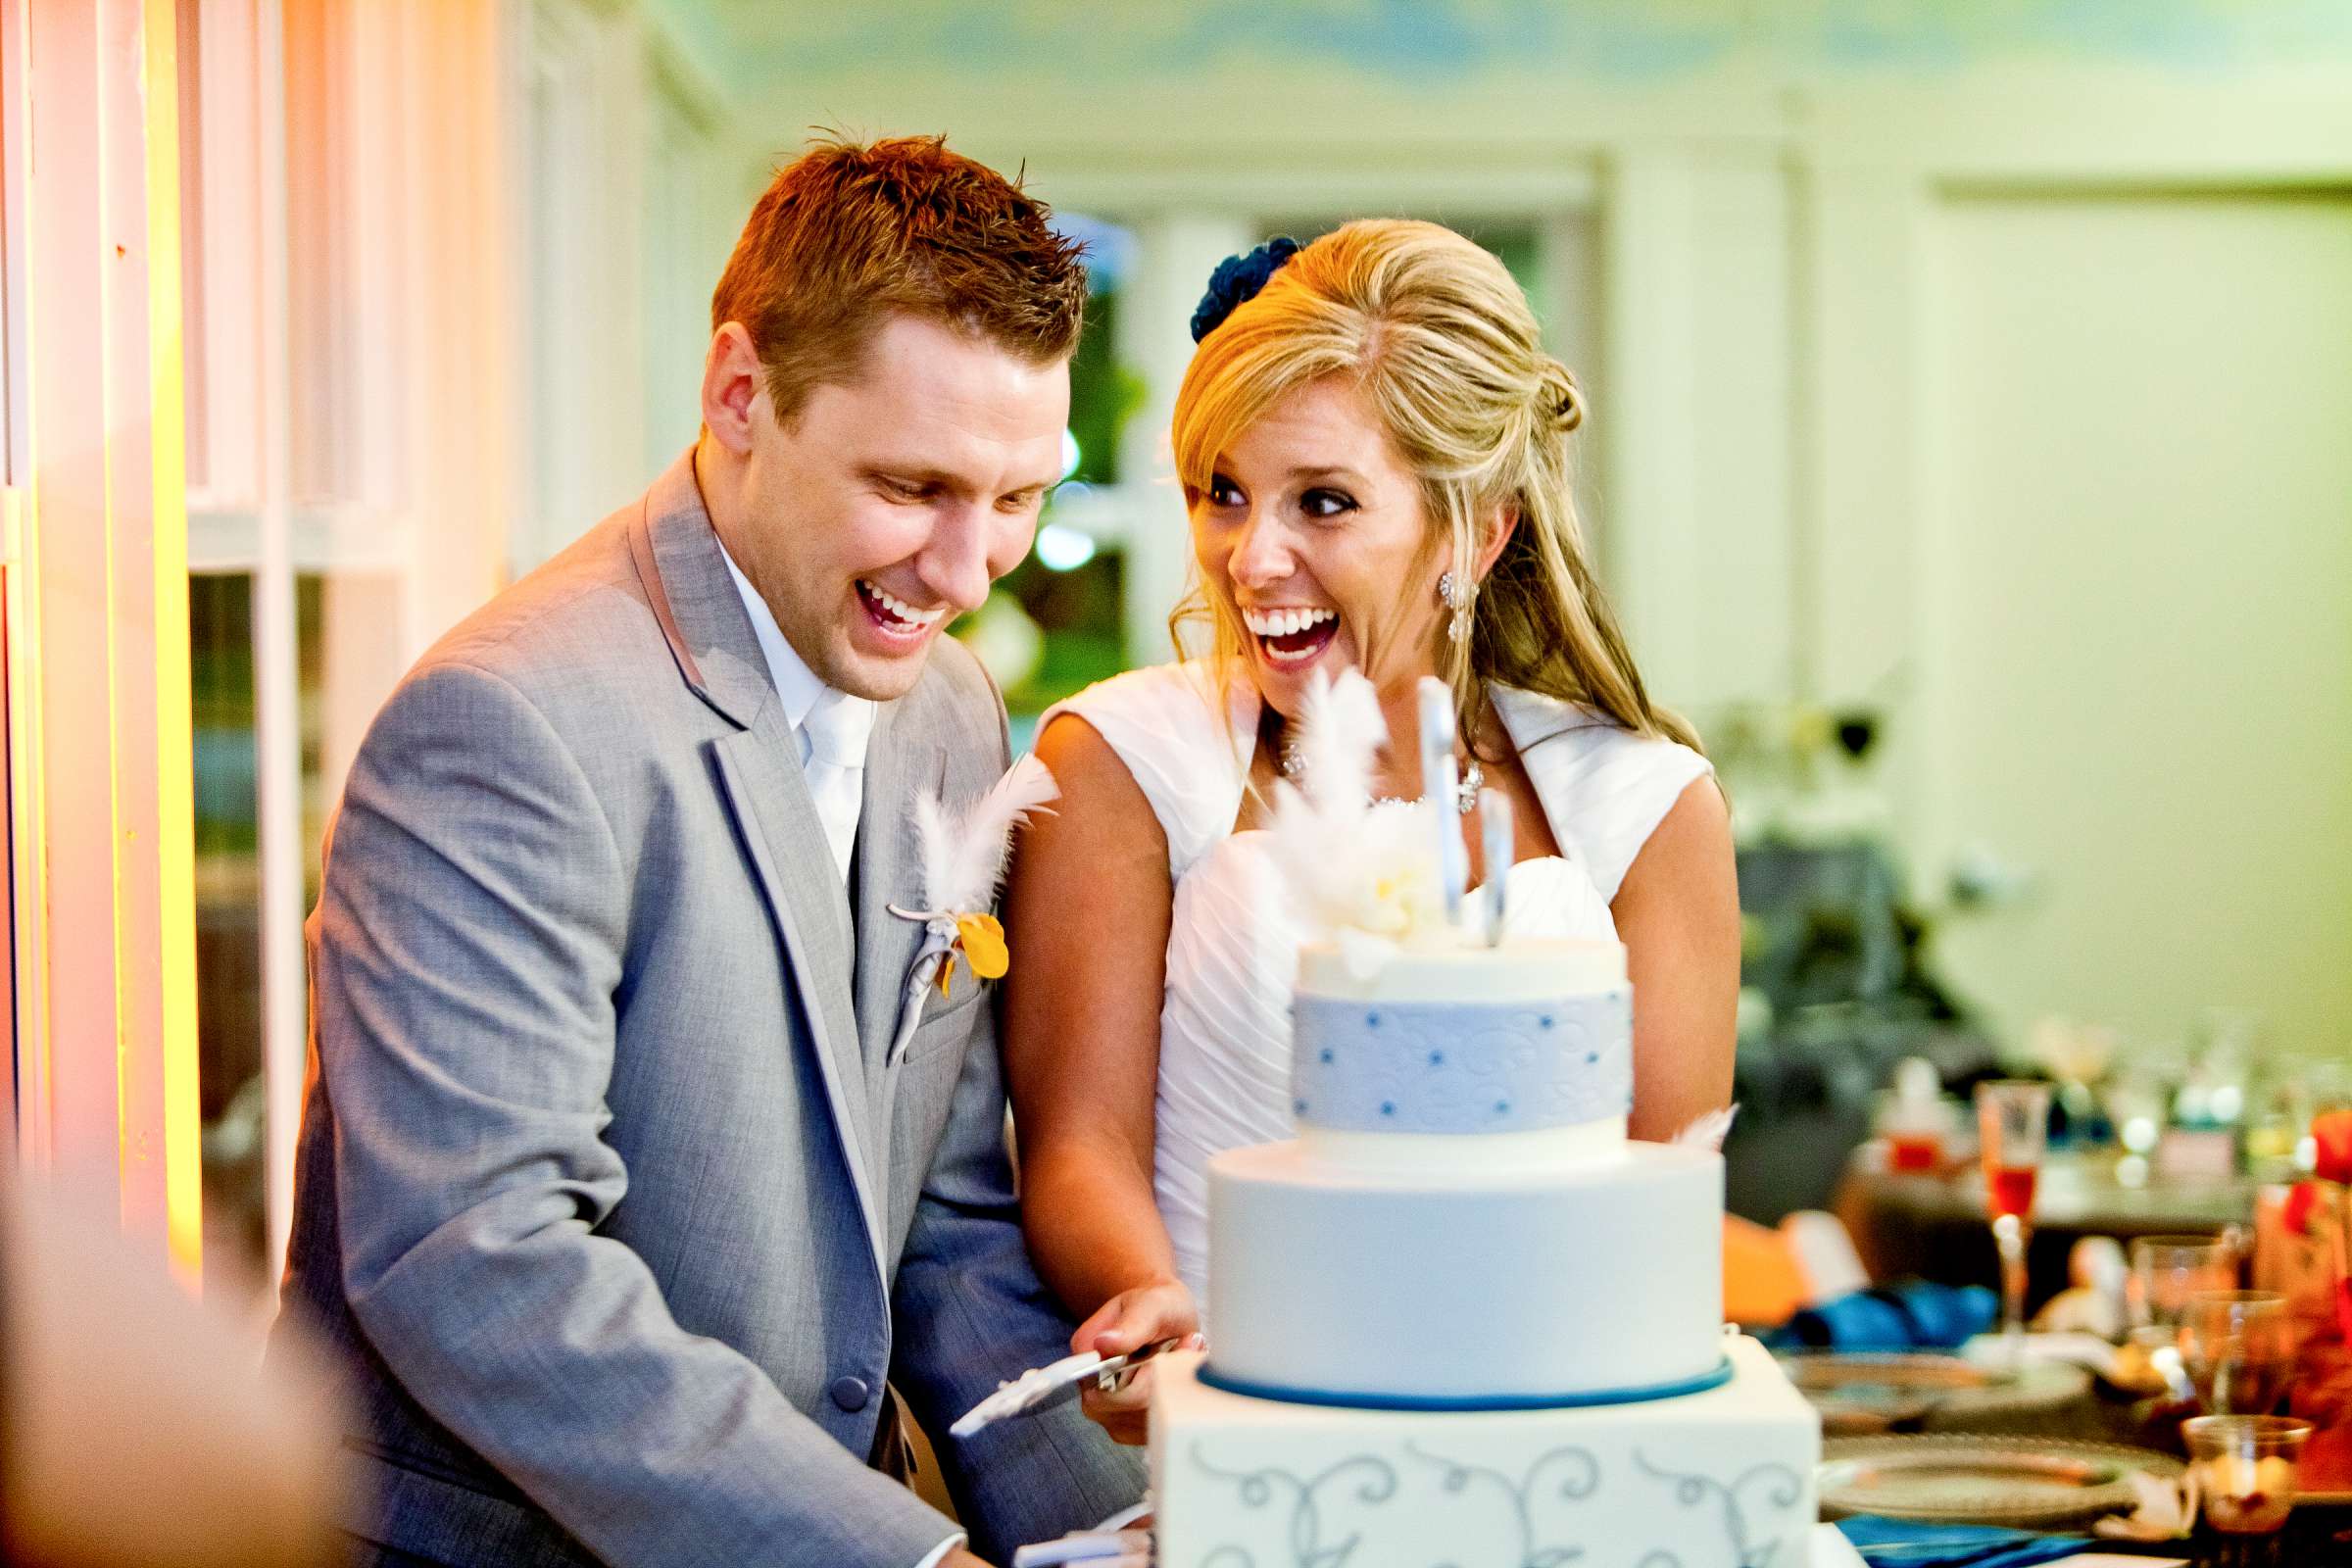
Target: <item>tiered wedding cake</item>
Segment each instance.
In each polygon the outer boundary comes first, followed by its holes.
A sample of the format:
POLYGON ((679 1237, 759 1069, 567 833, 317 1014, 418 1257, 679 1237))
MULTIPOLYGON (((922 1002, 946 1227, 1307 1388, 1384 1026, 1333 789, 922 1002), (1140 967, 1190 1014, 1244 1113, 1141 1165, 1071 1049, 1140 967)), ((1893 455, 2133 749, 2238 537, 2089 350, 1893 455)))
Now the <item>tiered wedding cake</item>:
POLYGON ((1161 1568, 1378 1568, 1385 1564, 1605 1568, 1802 1568, 1813 1515, 1819 1422, 1761 1348, 1721 1329, 1722 1161, 1710 1147, 1632 1143, 1624 1135, 1632 1082, 1631 998, 1618 944, 1522 941, 1476 947, 1450 934, 1375 956, 1325 945, 1301 955, 1294 1026, 1295 1141, 1229 1152, 1210 1164, 1209 1351, 1161 1365, 1152 1406, 1152 1468, 1161 1568))

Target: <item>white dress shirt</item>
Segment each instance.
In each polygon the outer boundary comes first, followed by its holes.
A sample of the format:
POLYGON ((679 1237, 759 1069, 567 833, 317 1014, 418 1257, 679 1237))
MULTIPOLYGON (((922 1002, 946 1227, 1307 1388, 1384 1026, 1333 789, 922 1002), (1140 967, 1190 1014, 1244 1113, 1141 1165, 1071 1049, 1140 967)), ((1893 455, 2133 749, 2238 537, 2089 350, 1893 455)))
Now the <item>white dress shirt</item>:
POLYGON ((860 794, 855 775, 844 785, 833 776, 832 767, 850 768, 859 776, 877 709, 872 701, 844 694, 824 684, 786 640, 768 605, 721 545, 721 554, 751 620, 785 715, 793 731, 817 808, 845 881, 858 818, 860 794), (820 759, 819 750, 834 754, 820 759))
MULTIPOLYGON (((844 765, 853 755, 859 773, 877 708, 873 702, 844 694, 824 684, 785 639, 770 608, 721 545, 721 554, 751 620, 779 700, 799 745, 803 767, 810 770, 815 749, 811 721, 812 714, 829 729, 844 765)), ((811 790, 845 881, 859 811, 858 792, 853 788, 842 793, 819 787, 811 790)), ((964 1546, 969 1538, 960 1532, 945 1540, 911 1568, 935 1568, 951 1551, 964 1546)))

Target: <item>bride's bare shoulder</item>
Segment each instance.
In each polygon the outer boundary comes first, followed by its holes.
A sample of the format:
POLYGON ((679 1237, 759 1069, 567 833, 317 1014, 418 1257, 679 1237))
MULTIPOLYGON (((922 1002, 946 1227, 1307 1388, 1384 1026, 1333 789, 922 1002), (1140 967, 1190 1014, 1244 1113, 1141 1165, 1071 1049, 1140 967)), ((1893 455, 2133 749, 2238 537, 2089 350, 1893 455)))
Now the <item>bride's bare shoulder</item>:
POLYGON ((1101 826, 1147 832, 1163 861, 1167 844, 1153 808, 1127 761, 1083 709, 1050 713, 1039 732, 1033 750, 1054 777, 1060 793, 1050 819, 1059 827, 1079 826, 1091 832, 1101 826))

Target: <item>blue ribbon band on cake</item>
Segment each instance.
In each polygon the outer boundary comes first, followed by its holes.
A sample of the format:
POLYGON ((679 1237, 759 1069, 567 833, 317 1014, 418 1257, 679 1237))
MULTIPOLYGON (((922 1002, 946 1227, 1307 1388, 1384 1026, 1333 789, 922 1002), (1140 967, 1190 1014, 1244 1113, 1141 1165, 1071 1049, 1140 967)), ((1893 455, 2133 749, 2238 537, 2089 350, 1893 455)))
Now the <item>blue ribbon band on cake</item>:
POLYGON ((1332 1131, 1452 1134, 1537 1131, 1584 1124, 1628 1113, 1632 1092, 1629 988, 1517 1007, 1482 1003, 1392 1003, 1298 994, 1294 1008, 1293 1109, 1300 1124, 1332 1131))
POLYGON ((1419 1412, 1465 1412, 1550 1409, 1628 1404, 1680 1397, 1712 1390, 1732 1381, 1734 1368, 1728 1356, 1699 1376, 1647 1386, 1547 1395, 1518 1395, 1483 1397, 1299 1389, 1230 1378, 1219 1374, 1211 1361, 1202 1363, 1197 1374, 1200 1383, 1232 1395, 1283 1402, 1336 1407, 1419 1412))

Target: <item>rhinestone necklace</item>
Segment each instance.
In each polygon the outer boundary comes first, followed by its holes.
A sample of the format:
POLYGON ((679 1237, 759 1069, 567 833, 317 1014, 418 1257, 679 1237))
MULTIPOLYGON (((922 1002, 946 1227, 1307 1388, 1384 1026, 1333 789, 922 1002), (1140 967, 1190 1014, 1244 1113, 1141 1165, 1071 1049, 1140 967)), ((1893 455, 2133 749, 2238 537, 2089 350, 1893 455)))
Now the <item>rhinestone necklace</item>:
MULTIPOLYGON (((1483 769, 1476 757, 1471 757, 1455 789, 1457 814, 1467 816, 1475 809, 1478 797, 1485 784, 1483 769)), ((1305 761, 1295 744, 1286 739, 1281 748, 1280 770, 1284 778, 1296 785, 1302 783, 1305 761)), ((1426 797, 1373 797, 1372 805, 1417 804, 1426 797)))

